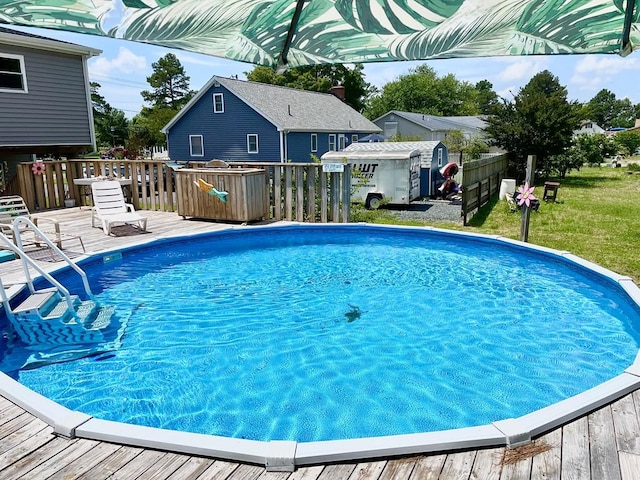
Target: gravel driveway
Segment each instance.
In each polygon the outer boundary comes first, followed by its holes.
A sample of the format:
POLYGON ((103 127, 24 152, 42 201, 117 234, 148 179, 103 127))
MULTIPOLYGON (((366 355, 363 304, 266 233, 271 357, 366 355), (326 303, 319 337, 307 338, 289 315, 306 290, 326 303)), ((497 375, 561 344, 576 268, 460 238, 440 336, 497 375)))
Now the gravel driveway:
POLYGON ((461 210, 461 204, 460 200, 428 200, 415 201, 407 206, 390 206, 384 207, 386 211, 399 219, 429 222, 449 222, 462 223, 461 210))

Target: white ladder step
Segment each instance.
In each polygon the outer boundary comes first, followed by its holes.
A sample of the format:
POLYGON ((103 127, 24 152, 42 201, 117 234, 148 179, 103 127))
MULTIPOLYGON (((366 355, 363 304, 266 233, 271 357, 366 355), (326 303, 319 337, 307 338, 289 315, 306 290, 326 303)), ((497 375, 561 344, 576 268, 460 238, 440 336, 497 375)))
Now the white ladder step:
POLYGON ((26 287, 26 283, 17 283, 19 284, 6 285, 4 286, 5 292, 5 294, 8 300, 11 300, 22 291, 23 288, 26 287))
POLYGON ((41 292, 37 292, 31 295, 16 308, 13 312, 15 314, 41 308, 54 296, 57 295, 57 291, 45 291, 41 292))

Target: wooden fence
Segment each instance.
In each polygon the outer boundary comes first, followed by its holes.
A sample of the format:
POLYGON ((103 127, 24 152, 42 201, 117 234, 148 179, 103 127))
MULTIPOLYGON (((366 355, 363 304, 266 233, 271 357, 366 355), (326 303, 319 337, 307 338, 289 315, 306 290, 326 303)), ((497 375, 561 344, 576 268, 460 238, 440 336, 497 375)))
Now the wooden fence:
POLYGON ((491 196, 499 191, 501 181, 506 174, 508 167, 508 159, 506 154, 477 160, 468 161, 463 164, 462 189, 463 189, 462 200, 462 213, 464 225, 467 224, 468 216, 479 209, 490 200, 491 196))
POLYGON ((282 163, 230 162, 231 167, 257 167, 266 169, 269 174, 269 184, 270 214, 272 219, 305 222, 326 222, 349 223, 350 214, 351 175, 349 165, 345 165, 344 172, 327 173, 323 171, 322 165, 317 163, 282 163))
MULTIPOLYGON (((17 174, 8 193, 21 195, 31 211, 55 209, 65 207, 65 199, 74 199, 76 205, 91 205, 91 189, 73 184, 73 179, 101 176, 121 177, 131 179, 131 184, 126 192, 136 208, 141 210, 176 211, 177 203, 174 171, 163 162, 123 160, 73 160, 43 162, 43 172, 32 172, 33 163, 23 163, 18 166, 17 174)), ((345 164, 345 171, 340 173, 327 173, 322 171, 322 165, 315 163, 281 163, 231 162, 231 167, 265 168, 269 175, 269 210, 271 219, 305 222, 349 222, 351 177, 349 166, 345 164)), ((200 164, 193 162, 188 166, 197 168, 200 164)))

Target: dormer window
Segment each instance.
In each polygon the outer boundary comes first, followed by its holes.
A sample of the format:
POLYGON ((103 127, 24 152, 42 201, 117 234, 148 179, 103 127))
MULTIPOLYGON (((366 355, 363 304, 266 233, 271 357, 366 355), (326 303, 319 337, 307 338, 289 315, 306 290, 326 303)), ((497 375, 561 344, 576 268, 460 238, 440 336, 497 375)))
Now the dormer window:
POLYGON ((7 92, 26 93, 28 92, 27 88, 26 75, 23 56, 10 54, 0 53, 0 91, 7 92))

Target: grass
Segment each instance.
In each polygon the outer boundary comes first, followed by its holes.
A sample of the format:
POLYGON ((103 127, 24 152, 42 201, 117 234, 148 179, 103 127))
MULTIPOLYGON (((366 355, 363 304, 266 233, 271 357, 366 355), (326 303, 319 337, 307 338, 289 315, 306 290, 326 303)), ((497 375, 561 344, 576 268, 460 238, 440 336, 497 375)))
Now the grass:
MULTIPOLYGON (((542 202, 539 211, 531 213, 528 242, 556 249, 568 251, 620 274, 629 276, 640 285, 640 189, 640 175, 626 173, 632 169, 622 168, 592 167, 573 172, 563 179, 554 179, 561 183, 556 203, 542 202)), ((483 208, 469 221, 469 226, 451 223, 429 223, 433 226, 489 234, 496 234, 515 239, 520 238, 521 218, 520 212, 511 213, 505 201, 498 201, 497 197, 483 208)), ((371 218, 364 220, 374 223, 402 223, 382 211, 370 213, 371 218)), ((534 193, 542 197, 543 183, 537 185, 534 193)))

